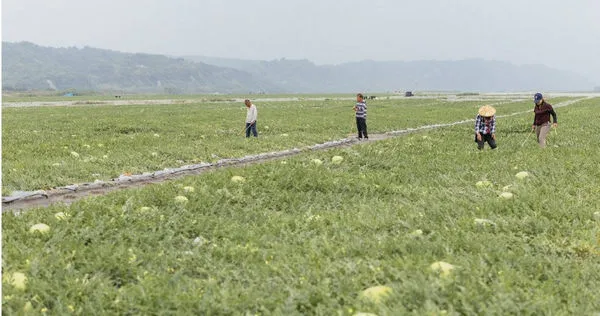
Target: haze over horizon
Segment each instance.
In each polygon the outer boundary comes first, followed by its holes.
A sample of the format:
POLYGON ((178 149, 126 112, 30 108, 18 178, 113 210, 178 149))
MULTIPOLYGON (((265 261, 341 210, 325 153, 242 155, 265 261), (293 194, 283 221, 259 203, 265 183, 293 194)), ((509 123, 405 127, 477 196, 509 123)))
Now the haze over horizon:
POLYGON ((286 1, 262 0, 254 1, 228 0, 149 2, 138 0, 123 2, 114 0, 96 1, 57 0, 52 2, 37 0, 3 0, 2 5, 2 40, 14 42, 29 41, 39 45, 52 47, 87 46, 126 52, 161 54, 176 56, 191 55, 257 60, 290 59, 307 59, 319 64, 335 64, 364 60, 390 61, 486 59, 510 62, 514 64, 540 64, 585 75, 600 86, 600 23, 596 23, 600 9, 600 1, 582 0, 569 3, 557 0, 520 2, 515 0, 484 2, 470 0, 446 1, 442 0, 412 1, 373 0, 368 2, 353 0, 342 3, 330 0, 286 1))

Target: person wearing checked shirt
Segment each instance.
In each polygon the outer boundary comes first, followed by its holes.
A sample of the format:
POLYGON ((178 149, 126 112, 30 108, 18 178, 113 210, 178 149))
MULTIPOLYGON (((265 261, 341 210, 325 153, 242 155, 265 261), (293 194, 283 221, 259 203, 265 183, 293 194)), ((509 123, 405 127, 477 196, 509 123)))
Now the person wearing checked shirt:
POLYGON ((497 147, 496 142, 495 129, 496 131, 496 116, 495 118, 496 109, 489 105, 485 105, 480 108, 477 115, 475 123, 475 142, 477 142, 478 149, 481 150, 484 148, 485 142, 487 142, 492 150, 497 147))

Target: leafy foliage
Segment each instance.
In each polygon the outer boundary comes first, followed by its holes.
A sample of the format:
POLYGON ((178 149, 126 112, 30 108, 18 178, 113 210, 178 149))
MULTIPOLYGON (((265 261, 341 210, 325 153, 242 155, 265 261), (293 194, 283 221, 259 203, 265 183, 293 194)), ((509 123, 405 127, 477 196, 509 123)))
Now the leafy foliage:
MULTIPOLYGON (((600 312, 599 291, 600 227, 593 215, 600 207, 600 192, 598 186, 600 158, 593 149, 600 147, 597 98, 560 109, 560 132, 550 134, 548 148, 541 150, 527 132, 532 116, 523 115, 500 119, 498 129, 498 150, 477 151, 472 141, 472 125, 460 125, 327 152, 306 153, 286 160, 223 170, 175 181, 84 200, 71 205, 32 210, 19 215, 3 213, 3 274, 24 274, 27 281, 22 289, 3 279, 2 313, 15 314, 28 310, 58 314, 219 314, 352 315, 358 311, 382 315, 403 314, 462 315, 499 314, 566 314, 589 315, 600 312), (36 223, 45 223, 51 227, 47 234, 31 234, 27 230, 36 223), (365 300, 364 295, 375 287, 385 292, 385 298, 365 300), (515 196, 512 200, 499 200, 498 195, 507 185, 515 196), (514 178, 518 171, 529 171, 527 179, 514 178), (492 186, 478 187, 476 181, 489 180, 492 186), (175 196, 187 196, 186 204, 176 203, 175 196), (344 157, 341 164, 331 163, 332 156, 344 157), (231 182, 232 176, 242 176, 246 182, 231 182), (486 219, 495 225, 481 225, 475 219, 486 219), (321 165, 311 164, 312 158, 325 162, 321 165)), ((436 122, 448 118, 444 112, 437 112, 436 122)), ((425 114, 428 107, 415 107, 425 114)))
MULTIPOLYGON (((241 103, 221 102, 213 103, 200 101, 193 103, 161 105, 96 106, 94 104, 62 107, 3 108, 2 142, 3 146, 3 194, 9 194, 14 190, 26 190, 47 189, 55 186, 115 178, 124 173, 138 174, 203 162, 213 162, 223 158, 242 157, 246 155, 305 146, 355 135, 353 101, 330 99, 323 101, 268 101, 257 104, 259 112, 258 129, 261 136, 257 139, 246 140, 243 135, 245 108, 241 103)), ((373 133, 384 132, 437 123, 448 123, 472 118, 481 101, 450 102, 436 99, 382 99, 369 101, 369 130, 373 133)), ((498 115, 527 110, 530 102, 514 102, 498 105, 498 115)))

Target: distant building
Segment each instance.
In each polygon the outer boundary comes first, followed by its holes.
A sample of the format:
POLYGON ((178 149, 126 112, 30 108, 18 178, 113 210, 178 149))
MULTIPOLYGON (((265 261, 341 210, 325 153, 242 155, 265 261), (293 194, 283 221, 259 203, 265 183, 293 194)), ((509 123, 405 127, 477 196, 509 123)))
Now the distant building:
POLYGON ((411 91, 406 91, 405 93, 405 97, 410 97, 414 96, 413 92, 411 91))

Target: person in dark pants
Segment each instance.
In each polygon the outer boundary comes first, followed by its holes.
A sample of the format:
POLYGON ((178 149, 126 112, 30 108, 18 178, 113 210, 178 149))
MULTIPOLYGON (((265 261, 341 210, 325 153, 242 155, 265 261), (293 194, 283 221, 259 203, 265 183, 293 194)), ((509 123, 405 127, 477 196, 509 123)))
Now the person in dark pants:
POLYGON ((553 122, 552 127, 557 128, 557 115, 553 108, 551 104, 547 103, 541 93, 536 93, 534 96, 534 120, 532 126, 532 130, 536 132, 537 139, 540 147, 543 148, 546 146, 546 140, 547 136, 550 132, 550 116, 552 116, 553 122))
POLYGON ((487 142, 492 150, 497 147, 496 142, 495 130, 496 124, 496 116, 495 118, 496 109, 489 105, 485 105, 480 108, 477 115, 475 123, 475 142, 477 142, 478 148, 481 151, 484 147, 485 142, 487 142))
POLYGON ((368 140, 367 127, 366 121, 367 113, 367 106, 364 100, 364 97, 360 92, 357 96, 357 102, 353 109, 354 109, 356 116, 356 121, 358 133, 358 139, 361 140, 363 139, 368 140))
POLYGON ((246 127, 245 131, 246 133, 246 138, 247 138, 251 137, 250 136, 251 131, 254 137, 258 137, 257 129, 256 128, 257 112, 256 105, 252 104, 250 100, 246 99, 245 104, 247 108, 246 127))

